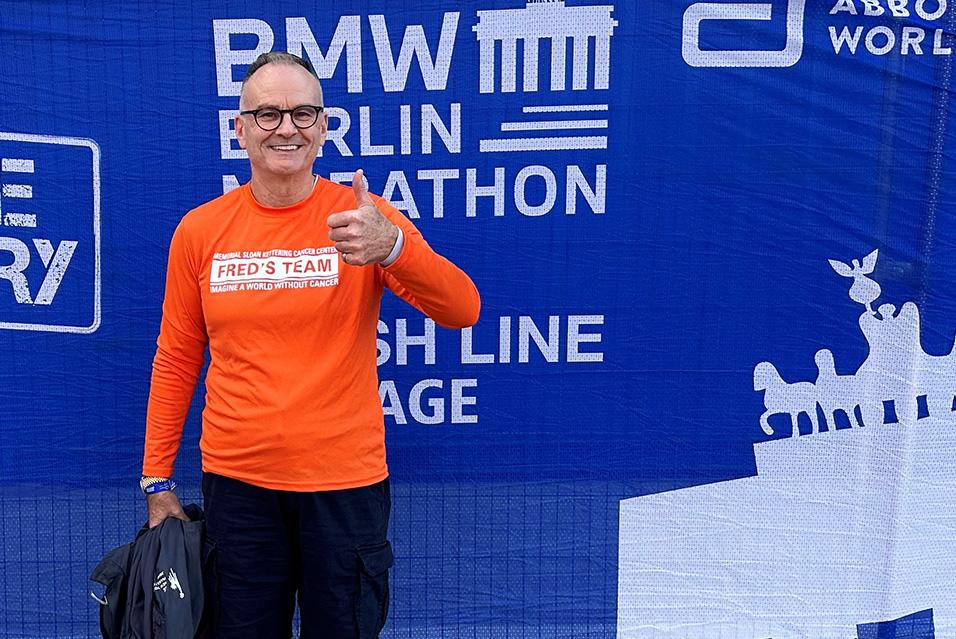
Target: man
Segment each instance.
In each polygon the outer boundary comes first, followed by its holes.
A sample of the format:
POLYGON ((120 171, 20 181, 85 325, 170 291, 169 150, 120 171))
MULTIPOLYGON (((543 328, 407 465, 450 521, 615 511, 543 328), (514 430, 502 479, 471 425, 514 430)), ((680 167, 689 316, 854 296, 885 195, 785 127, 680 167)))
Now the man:
POLYGON ((390 499, 376 367, 376 326, 384 286, 446 327, 466 327, 477 321, 480 303, 476 288, 466 274, 432 250, 409 221, 385 201, 368 193, 359 170, 349 188, 312 175, 312 167, 328 127, 320 85, 310 63, 290 54, 273 52, 260 56, 247 70, 234 127, 240 146, 248 152, 252 174, 250 182, 186 214, 171 240, 162 323, 153 367, 147 419, 142 486, 147 495, 150 527, 169 517, 184 517, 171 477, 186 413, 208 344, 210 352, 201 444, 211 580, 208 593, 218 637, 290 637, 295 600, 298 596, 302 637, 378 637, 388 610, 388 570, 393 560, 387 534, 390 499))

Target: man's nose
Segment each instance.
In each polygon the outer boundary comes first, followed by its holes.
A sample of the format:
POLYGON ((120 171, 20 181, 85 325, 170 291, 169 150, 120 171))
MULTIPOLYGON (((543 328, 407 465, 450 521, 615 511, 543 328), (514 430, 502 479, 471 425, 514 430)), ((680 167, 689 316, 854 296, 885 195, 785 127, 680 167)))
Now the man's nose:
POLYGON ((294 125, 292 119, 292 113, 280 113, 281 118, 280 123, 276 130, 276 133, 283 136, 290 137, 296 134, 298 130, 294 125))

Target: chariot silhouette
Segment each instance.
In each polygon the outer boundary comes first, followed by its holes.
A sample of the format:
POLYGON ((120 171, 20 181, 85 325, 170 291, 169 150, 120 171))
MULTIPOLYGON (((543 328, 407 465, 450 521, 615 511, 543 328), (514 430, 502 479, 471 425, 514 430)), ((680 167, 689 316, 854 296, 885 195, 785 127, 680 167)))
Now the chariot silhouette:
POLYGON ((921 346, 919 309, 914 302, 906 302, 898 311, 893 304, 882 304, 874 312, 872 305, 882 293, 879 284, 868 276, 875 270, 878 251, 874 250, 867 256, 850 264, 828 260, 834 271, 853 280, 849 293, 849 298, 865 307, 858 321, 869 346, 869 354, 854 375, 840 375, 836 373, 833 354, 826 348, 814 354, 818 371, 817 380, 786 383, 771 362, 759 362, 754 369, 754 390, 764 392, 765 411, 760 417, 761 428, 768 435, 775 433, 768 420, 771 415, 786 414, 791 417, 793 438, 799 436, 798 417, 802 413, 808 416, 813 434, 820 433, 817 405, 825 417, 829 432, 836 429, 836 414, 843 412, 852 427, 875 426, 895 421, 909 426, 922 417, 951 418, 956 390, 956 345, 948 355, 936 356, 927 354, 921 346), (924 415, 920 415, 920 404, 924 404, 924 415))

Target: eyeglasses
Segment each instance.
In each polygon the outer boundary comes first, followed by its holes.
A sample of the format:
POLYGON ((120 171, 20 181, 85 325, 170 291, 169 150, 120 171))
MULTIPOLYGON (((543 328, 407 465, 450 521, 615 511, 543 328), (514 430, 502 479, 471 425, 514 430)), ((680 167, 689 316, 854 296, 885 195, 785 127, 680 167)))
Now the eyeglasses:
POLYGON ((289 113, 292 124, 298 129, 304 129, 312 127, 316 122, 320 113, 324 110, 324 106, 312 105, 302 105, 289 109, 279 109, 268 107, 252 110, 240 111, 240 115, 252 115, 260 128, 266 131, 273 131, 281 125, 284 115, 289 113))

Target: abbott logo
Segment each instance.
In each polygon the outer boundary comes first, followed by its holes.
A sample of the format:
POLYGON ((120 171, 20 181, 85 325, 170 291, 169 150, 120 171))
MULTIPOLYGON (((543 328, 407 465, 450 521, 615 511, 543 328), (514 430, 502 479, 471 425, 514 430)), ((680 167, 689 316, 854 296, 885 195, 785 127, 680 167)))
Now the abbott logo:
POLYGON ((713 20, 751 20, 768 21, 772 19, 772 3, 718 3, 702 2, 693 4, 685 11, 683 21, 682 56, 688 65, 696 67, 790 67, 800 60, 803 49, 803 28, 805 0, 789 0, 786 21, 786 46, 781 50, 705 50, 700 48, 700 26, 702 22, 713 20))
POLYGON ((100 151, 96 143, 88 139, 0 132, 0 329, 85 333, 93 333, 100 325, 100 151))

